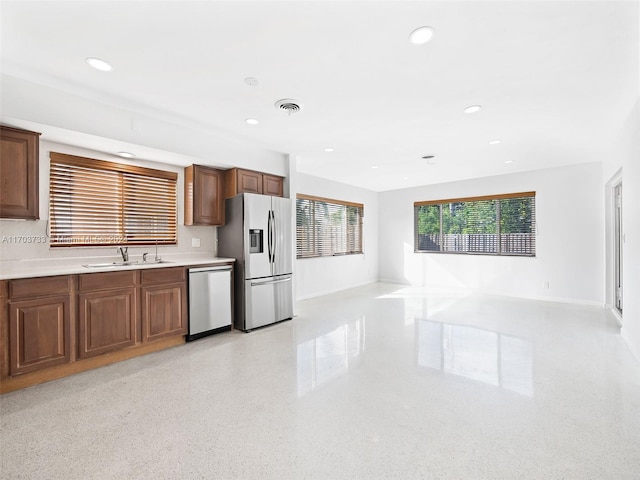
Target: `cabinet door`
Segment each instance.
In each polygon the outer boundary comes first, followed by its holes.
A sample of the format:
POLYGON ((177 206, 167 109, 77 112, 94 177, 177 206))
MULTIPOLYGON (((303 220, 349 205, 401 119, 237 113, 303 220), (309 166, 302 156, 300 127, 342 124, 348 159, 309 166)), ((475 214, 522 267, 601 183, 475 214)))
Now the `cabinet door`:
POLYGON ((237 193, 254 193, 263 194, 263 179, 261 173, 247 170, 237 169, 237 193))
POLYGON ((10 316, 9 328, 10 342, 10 375, 20 374, 70 362, 70 297, 66 295, 32 300, 9 302, 10 316))
POLYGON ((184 225, 206 225, 219 226, 224 224, 224 194, 225 175, 224 171, 202 166, 194 165, 184 168, 184 177, 185 181, 184 194, 184 225))
POLYGON ((143 342, 151 341, 168 335, 187 334, 186 288, 184 283, 174 283, 176 284, 145 286, 141 287, 142 338, 143 342))
POLYGON ((283 178, 275 175, 263 174, 263 193, 266 195, 276 196, 283 197, 283 178))
POLYGON ((195 166, 194 175, 193 223, 199 225, 222 225, 224 222, 224 197, 223 182, 224 176, 223 172, 215 169, 205 167, 195 166))
POLYGON ((38 219, 39 215, 38 177, 39 155, 38 149, 39 143, 39 133, 32 132, 6 127, 0 127, 0 181, 1 185, 0 192, 0 217, 7 218, 38 219))
POLYGON ((80 358, 87 358, 123 348, 135 344, 136 313, 135 308, 135 297, 136 291, 135 287, 78 294, 79 307, 78 318, 79 327, 78 344, 78 354, 80 358))

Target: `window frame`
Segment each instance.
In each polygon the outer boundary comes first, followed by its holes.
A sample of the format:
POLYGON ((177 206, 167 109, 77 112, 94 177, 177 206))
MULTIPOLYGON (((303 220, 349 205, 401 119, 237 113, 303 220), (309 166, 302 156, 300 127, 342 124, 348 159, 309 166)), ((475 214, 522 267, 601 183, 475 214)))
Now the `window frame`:
MULTIPOLYGON (((330 257, 334 257, 352 255, 359 255, 364 254, 364 205, 365 204, 304 194, 296 194, 296 259, 330 257), (334 252, 330 254, 319 253, 319 242, 317 236, 318 231, 315 214, 316 210, 315 205, 316 202, 345 207, 353 207, 359 209, 358 224, 359 243, 357 251, 339 252, 334 252), (298 252, 300 251, 299 244, 300 238, 298 232, 298 200, 305 200, 313 203, 312 207, 313 217, 313 253, 300 255, 298 252)), ((349 240, 349 231, 345 230, 345 241, 347 245, 354 243, 353 239, 349 240)))
MULTIPOLYGON (((536 241, 537 233, 536 209, 535 205, 536 195, 535 191, 513 193, 457 198, 453 198, 414 202, 414 213, 413 217, 414 235, 414 253, 452 254, 494 256, 537 257, 536 241), (451 250, 444 250, 444 241, 442 209, 444 205, 455 203, 487 202, 485 201, 497 201, 496 208, 496 216, 495 220, 496 232, 492 233, 478 234, 479 235, 493 235, 496 246, 496 252, 479 251, 451 250), (501 218, 500 200, 515 199, 520 199, 522 198, 532 198, 532 208, 530 248, 532 249, 533 253, 521 253, 509 251, 502 251, 502 241, 500 228, 502 217, 501 218), (420 249, 418 218, 419 207, 439 205, 440 221, 439 219, 440 237, 439 250, 432 250, 420 249)), ((473 234, 461 234, 464 235, 475 235, 473 234)))
POLYGON ((50 152, 49 201, 49 218, 47 231, 51 248, 82 247, 164 245, 177 245, 178 209, 177 173, 173 172, 54 152, 50 152), (75 200, 84 205, 75 213, 56 213, 55 210, 73 212, 74 194, 82 200, 75 200), (64 225, 84 216, 77 226, 64 225), (102 209, 108 211, 102 218, 96 219, 102 209), (101 196, 109 199, 105 204, 100 204, 101 196), (90 187, 91 182, 100 187, 93 191, 90 187), (73 191, 74 180, 78 185, 77 193, 73 191), (112 182, 113 188, 106 187, 104 182, 112 182))

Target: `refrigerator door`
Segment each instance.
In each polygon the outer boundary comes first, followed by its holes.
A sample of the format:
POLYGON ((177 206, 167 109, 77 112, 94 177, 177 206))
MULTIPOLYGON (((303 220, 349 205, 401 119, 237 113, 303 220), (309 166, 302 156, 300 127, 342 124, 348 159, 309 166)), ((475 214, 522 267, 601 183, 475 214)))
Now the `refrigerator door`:
POLYGON ((239 328, 246 331, 283 320, 289 319, 293 317, 293 299, 291 275, 283 275, 266 279, 254 280, 245 280, 245 307, 246 305, 245 314, 244 325, 237 325, 239 328))
POLYGON ((291 216, 292 214, 291 200, 286 198, 272 197, 273 225, 273 275, 289 274, 292 273, 292 250, 293 252, 291 216))
POLYGON ((245 261, 244 270, 244 279, 268 277, 272 275, 271 254, 269 247, 270 240, 269 233, 271 230, 272 219, 271 208, 271 197, 263 195, 243 193, 244 201, 243 209, 244 211, 244 226, 243 230, 244 246, 244 257, 245 261), (254 244, 257 241, 262 243, 252 248, 252 239, 254 244))

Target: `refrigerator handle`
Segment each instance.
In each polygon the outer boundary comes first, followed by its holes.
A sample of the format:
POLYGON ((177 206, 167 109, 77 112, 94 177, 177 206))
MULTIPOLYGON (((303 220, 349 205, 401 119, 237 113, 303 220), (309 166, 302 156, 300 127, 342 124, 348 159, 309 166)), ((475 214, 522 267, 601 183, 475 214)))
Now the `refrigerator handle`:
POLYGON ((275 217, 275 213, 272 209, 272 219, 273 225, 272 232, 273 238, 272 242, 273 254, 273 258, 272 263, 274 263, 274 265, 276 261, 277 243, 277 229, 275 217))
POLYGON ((272 212, 273 211, 269 210, 268 215, 268 225, 267 223, 268 228, 267 237, 268 249, 269 263, 273 263, 273 237, 272 216, 272 212))

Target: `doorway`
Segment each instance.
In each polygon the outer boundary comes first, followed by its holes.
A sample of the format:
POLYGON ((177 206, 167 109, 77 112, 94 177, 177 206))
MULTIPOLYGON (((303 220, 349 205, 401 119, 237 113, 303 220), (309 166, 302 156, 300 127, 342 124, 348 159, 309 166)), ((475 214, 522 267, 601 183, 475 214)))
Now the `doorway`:
POLYGON ((622 226, 622 182, 619 182, 613 187, 614 201, 613 221, 614 233, 613 251, 614 255, 614 306, 618 312, 622 315, 623 307, 623 248, 624 238, 622 226))

